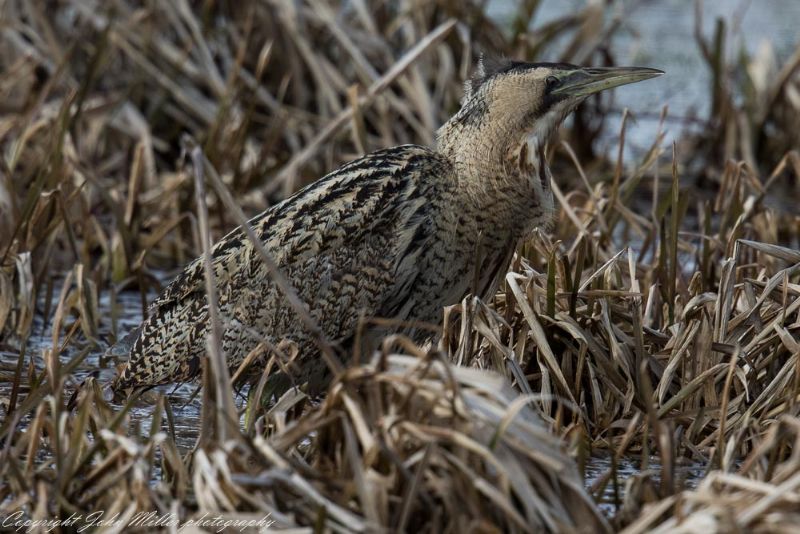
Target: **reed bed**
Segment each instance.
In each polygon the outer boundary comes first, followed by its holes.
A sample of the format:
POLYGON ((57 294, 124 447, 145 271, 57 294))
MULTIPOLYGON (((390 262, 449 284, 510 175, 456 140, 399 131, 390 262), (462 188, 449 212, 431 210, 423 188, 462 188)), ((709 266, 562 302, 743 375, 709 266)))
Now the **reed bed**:
MULTIPOLYGON (((685 448, 685 455, 711 459, 707 452, 733 438, 728 446, 748 451, 749 431, 759 434, 780 414, 797 414, 798 384, 796 294, 792 288, 800 254, 796 250, 774 244, 779 229, 773 214, 759 205, 766 191, 742 165, 728 165, 718 197, 698 204, 703 217, 692 225, 683 220, 689 197, 679 189, 677 173, 672 179, 672 186, 648 218, 626 208, 625 196, 602 185, 562 197, 562 233, 579 235, 568 242, 543 234, 528 244, 491 308, 473 300, 452 311, 458 316, 451 327, 447 351, 454 356, 489 368, 503 361, 508 378, 526 387, 569 400, 571 408, 562 414, 556 402, 541 405, 565 427, 575 424, 597 444, 614 448, 613 442, 623 438, 628 448, 634 437, 665 431, 666 449, 685 448), (612 236, 623 219, 640 246, 619 250, 612 236)), ((621 182, 617 191, 625 191, 627 183, 621 182)))
MULTIPOLYGON (((141 531, 176 528, 145 514, 187 522, 219 517, 231 529, 266 526, 331 531, 512 531, 787 530, 798 523, 797 444, 800 415, 800 226, 793 206, 800 169, 797 130, 800 55, 777 67, 767 54, 725 58, 724 23, 710 40, 698 31, 698 45, 712 72, 712 114, 701 129, 666 146, 663 132, 632 164, 625 156, 625 112, 616 160, 593 154, 593 142, 605 126, 609 97, 588 101, 552 152, 560 211, 556 223, 522 246, 492 303, 469 298, 445 311, 443 336, 437 344, 420 347, 394 336, 365 365, 349 367, 319 400, 293 389, 281 398, 210 410, 233 396, 233 385, 212 365, 204 366, 203 412, 193 449, 178 447, 172 398, 163 391, 150 397, 153 416, 144 427, 130 412, 140 398, 118 407, 103 400, 101 384, 117 362, 99 355, 123 333, 119 294, 138 292, 144 314, 149 293, 239 221, 225 200, 233 198, 245 214, 254 214, 343 162, 374 149, 409 142, 432 143, 434 130, 457 109, 464 81, 480 52, 588 64, 614 64, 608 40, 625 25, 624 15, 597 2, 552 23, 536 24, 537 2, 522 2, 510 28, 499 27, 479 2, 376 2, 321 0, 215 3, 66 0, 55 5, 11 0, 0 4, 0 442, 0 515, 45 521, 102 511, 141 531), (694 489, 685 488, 675 469, 686 460, 705 467, 708 474, 694 489), (584 487, 583 469, 602 450, 613 459, 609 471, 584 487), (638 458, 640 472, 620 482, 616 465, 624 457, 638 458), (597 508, 610 486, 618 489, 612 511, 597 508), (86 378, 73 410, 66 408, 68 394, 86 378)), ((276 366, 275 356, 265 355, 264 368, 276 366)), ((260 400, 264 381, 250 388, 260 400)))
MULTIPOLYGON (((4 512, 30 508, 33 522, 78 514, 88 519, 93 511, 104 511, 106 521, 119 514, 118 522, 146 531, 179 518, 182 523, 217 517, 232 528, 262 520, 261 527, 286 528, 309 526, 335 532, 369 532, 392 526, 400 530, 463 531, 491 524, 510 532, 551 531, 609 531, 609 527, 584 488, 575 463, 563 452, 559 438, 548 432, 532 408, 497 374, 452 366, 439 353, 426 353, 410 346, 413 355, 391 354, 389 339, 371 364, 352 368, 331 387, 322 404, 298 417, 290 413, 307 400, 305 394, 292 389, 259 418, 254 432, 247 436, 236 429, 230 439, 210 441, 182 459, 173 436, 162 428, 162 415, 170 402, 161 394, 148 429, 126 429, 126 408, 116 411, 104 401, 98 384, 92 379, 70 417, 61 407, 57 394, 49 393, 37 406, 26 431, 19 433, 9 449, 13 459, 4 462, 4 512)), ((93 523, 84 519, 77 527, 93 523)))

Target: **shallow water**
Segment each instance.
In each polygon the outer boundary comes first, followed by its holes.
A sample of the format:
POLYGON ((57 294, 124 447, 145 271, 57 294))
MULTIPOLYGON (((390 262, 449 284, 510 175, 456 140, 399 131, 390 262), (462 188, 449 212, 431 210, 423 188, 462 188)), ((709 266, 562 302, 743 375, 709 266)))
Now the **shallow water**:
MULTIPOLYGON (((120 338, 139 325, 142 315, 140 293, 132 291, 125 291, 118 294, 112 311, 110 292, 104 290, 99 297, 99 314, 101 318, 98 331, 102 346, 88 354, 74 375, 74 383, 67 385, 67 396, 72 392, 73 388, 92 372, 99 372, 98 380, 102 385, 111 380, 115 374, 113 363, 100 367, 100 358, 107 347, 102 340, 108 339, 112 329, 111 316, 117 317, 116 325, 117 337, 120 338)), ((176 444, 180 450, 186 451, 193 448, 199 426, 201 403, 200 396, 191 397, 196 387, 190 383, 177 386, 160 388, 169 395, 174 416, 176 444)), ((39 372, 44 367, 43 354, 52 347, 52 322, 59 296, 55 294, 50 306, 51 316, 46 320, 42 313, 45 308, 45 297, 40 297, 26 349, 26 368, 31 359, 39 372)), ((144 433, 148 432, 154 406, 146 401, 141 401, 131 409, 131 416, 144 433)), ((0 367, 8 371, 16 367, 18 354, 10 351, 0 350, 0 367)), ((81 340, 67 346, 61 355, 61 361, 64 365, 80 352, 80 347, 89 343, 81 340)), ((11 382, 0 381, 0 398, 10 398, 11 382)), ((147 297, 149 302, 157 295, 153 290, 147 297)), ((62 281, 57 281, 53 286, 60 289, 62 281)), ((5 417, 5 409, 0 407, 0 414, 5 417)))
MULTIPOLYGON (((624 456, 617 461, 616 470, 616 480, 612 477, 607 483, 598 499, 598 504, 601 510, 608 516, 613 516, 620 508, 626 492, 628 483, 635 477, 642 478, 645 474, 641 469, 641 456, 624 456)), ((695 489, 705 475, 707 467, 704 463, 689 461, 685 459, 677 459, 673 473, 675 478, 674 482, 676 489, 695 489)), ((612 455, 606 452, 598 452, 589 458, 584 473, 585 486, 590 489, 604 476, 612 469, 612 455)), ((660 482, 661 460, 656 456, 649 456, 646 474, 657 486, 660 482)))

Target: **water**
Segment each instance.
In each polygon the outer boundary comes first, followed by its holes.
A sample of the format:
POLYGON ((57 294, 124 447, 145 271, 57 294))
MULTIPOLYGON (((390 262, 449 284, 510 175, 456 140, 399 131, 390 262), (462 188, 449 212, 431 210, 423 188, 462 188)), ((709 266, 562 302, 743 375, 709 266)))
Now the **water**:
MULTIPOLYGON (((667 146, 683 132, 697 128, 697 121, 707 121, 711 108, 711 74, 695 39, 695 0, 618 0, 607 14, 606 27, 615 13, 624 15, 625 24, 612 36, 610 51, 617 64, 653 67, 664 70, 667 74, 655 80, 616 89, 614 108, 619 111, 627 106, 636 120, 628 123, 626 145, 635 155, 651 145, 658 131, 658 116, 664 104, 669 106, 668 134, 665 139, 667 146)), ((790 56, 800 42, 797 25, 800 20, 800 0, 705 0, 702 11, 702 33, 707 41, 712 42, 717 19, 721 18, 727 23, 726 51, 729 62, 738 58, 741 50, 746 50, 752 57, 763 47, 771 47, 779 65, 790 56)), ((577 11, 594 0, 543 0, 534 21, 534 28, 577 11)), ((488 14, 497 21, 509 22, 516 13, 518 2, 511 0, 490 0, 488 14)), ((619 121, 611 121, 600 148, 602 153, 613 154, 617 147, 619 121)), ((565 43, 555 42, 543 60, 559 60, 565 43)))
MULTIPOLYGON (((176 444, 181 451, 186 452, 194 446, 199 426, 201 406, 201 395, 193 396, 197 385, 189 383, 174 387, 165 386, 159 389, 169 394, 173 412, 176 444)), ((142 320, 141 299, 139 292, 127 291, 118 293, 113 311, 110 292, 104 290, 99 297, 98 311, 101 318, 98 333, 101 340, 108 339, 112 329, 111 315, 118 317, 116 326, 118 339, 137 327, 142 320)), ((26 368, 31 358, 38 372, 44 368, 43 353, 52 347, 52 322, 59 298, 57 289, 50 306, 51 316, 46 320, 41 312, 45 309, 45 296, 38 299, 37 310, 26 349, 26 368)), ((100 358, 107 347, 103 345, 87 355, 73 376, 74 382, 67 385, 68 396, 76 386, 92 372, 98 372, 98 383, 106 384, 114 377, 115 371, 111 363, 101 367, 100 358)), ((156 396, 147 393, 130 411, 132 423, 140 428, 143 436, 149 433, 154 407, 152 401, 156 396)), ((0 350, 0 369, 13 376, 18 357, 17 352, 0 350)), ((75 343, 70 343, 61 354, 61 363, 65 364, 75 357, 88 342, 79 338, 75 343)), ((0 399, 9 399, 11 392, 11 381, 0 381, 0 399)), ((152 291, 147 295, 148 303, 157 295, 152 291)), ((0 406, 0 416, 5 417, 6 406, 0 406)), ((63 281, 59 280, 54 283, 54 288, 60 288, 63 281)), ((168 431, 167 423, 165 419, 161 430, 168 431)))
MULTIPOLYGON (((660 483, 661 460, 656 456, 650 456, 648 460, 648 467, 646 472, 641 471, 641 456, 623 456, 617 461, 616 472, 616 487, 613 479, 609 479, 598 499, 599 508, 608 516, 613 516, 621 505, 628 485, 635 476, 641 479, 646 476, 650 478, 657 488, 660 483)), ((700 462, 689 461, 683 458, 678 458, 673 472, 675 488, 682 490, 695 489, 706 473, 707 466, 700 462)), ((585 486, 591 490, 612 468, 612 458, 610 453, 595 453, 587 463, 585 470, 585 486)))

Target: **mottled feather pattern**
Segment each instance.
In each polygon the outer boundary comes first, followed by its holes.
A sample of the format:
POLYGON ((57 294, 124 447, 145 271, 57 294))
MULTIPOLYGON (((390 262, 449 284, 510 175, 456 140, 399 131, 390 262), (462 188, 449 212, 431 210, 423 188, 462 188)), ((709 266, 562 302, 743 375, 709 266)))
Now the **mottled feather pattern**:
MULTIPOLYGON (((249 221, 253 228, 283 272, 290 279, 329 339, 338 340, 352 336, 359 316, 409 316, 410 295, 417 293, 426 294, 436 282, 425 279, 432 263, 446 263, 448 251, 425 246, 447 220, 438 212, 443 207, 427 200, 440 195, 433 188, 455 186, 455 180, 426 181, 420 174, 434 170, 441 178, 453 173, 447 161, 425 147, 407 145, 370 154, 335 171, 249 221)), ((300 322, 269 277, 261 258, 239 227, 220 240, 211 251, 224 333, 222 347, 231 368, 237 366, 263 335, 274 343, 286 338, 298 344, 304 357, 324 366, 300 322)), ((198 373, 206 336, 207 312, 202 259, 195 260, 155 300, 130 351, 130 359, 115 385, 115 390, 189 379, 198 373)), ((418 302, 425 312, 414 315, 422 320, 435 321, 443 304, 433 297, 418 302)))
MULTIPOLYGON (((338 344, 346 352, 351 346, 360 317, 379 317, 401 322, 439 324, 444 306, 457 303, 471 291, 484 299, 492 295, 504 276, 519 241, 552 216, 553 202, 549 172, 544 162, 545 144, 569 108, 543 109, 534 105, 551 67, 515 63, 485 71, 473 81, 460 111, 438 131, 436 149, 410 145, 377 151, 345 165, 252 219, 250 225, 276 264, 291 283, 328 340, 338 344)), ((269 275, 260 256, 240 227, 220 239, 211 252, 223 331, 221 347, 229 367, 235 369, 259 342, 290 340, 298 346, 300 358, 291 378, 319 388, 327 370, 314 342, 269 275)), ((198 375, 206 349, 208 314, 202 259, 194 260, 153 303, 147 320, 110 351, 116 355, 129 354, 128 362, 112 386, 117 393, 190 379, 198 375)), ((404 331, 419 341, 430 335, 426 329, 408 329, 404 331)))

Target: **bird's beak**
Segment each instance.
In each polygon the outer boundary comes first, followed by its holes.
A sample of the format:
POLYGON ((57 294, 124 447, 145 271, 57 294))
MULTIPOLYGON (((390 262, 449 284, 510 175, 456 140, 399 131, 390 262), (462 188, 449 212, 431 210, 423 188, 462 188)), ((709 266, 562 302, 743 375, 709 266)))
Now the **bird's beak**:
POLYGON ((605 68, 583 68, 572 71, 562 77, 560 86, 553 90, 551 94, 569 97, 584 97, 605 90, 624 85, 638 82, 662 75, 664 72, 656 69, 640 67, 609 67, 605 68))

